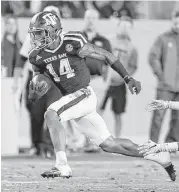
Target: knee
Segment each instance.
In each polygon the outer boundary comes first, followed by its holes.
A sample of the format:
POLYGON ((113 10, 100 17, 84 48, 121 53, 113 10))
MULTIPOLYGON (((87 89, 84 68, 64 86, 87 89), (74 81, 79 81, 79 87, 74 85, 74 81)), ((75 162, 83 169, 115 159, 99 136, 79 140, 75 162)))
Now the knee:
POLYGON ((109 152, 113 152, 115 150, 113 150, 116 145, 116 144, 115 140, 113 136, 111 136, 105 140, 100 146, 101 147, 103 151, 109 152))
POLYGON ((56 112, 52 110, 47 110, 44 115, 44 117, 45 121, 49 128, 50 128, 53 122, 53 121, 58 120, 59 120, 59 118, 56 112))

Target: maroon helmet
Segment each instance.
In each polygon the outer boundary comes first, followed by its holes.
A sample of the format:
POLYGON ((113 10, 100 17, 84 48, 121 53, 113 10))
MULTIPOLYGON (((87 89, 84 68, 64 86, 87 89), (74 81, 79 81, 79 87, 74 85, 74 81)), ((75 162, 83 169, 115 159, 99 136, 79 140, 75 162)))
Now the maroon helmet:
POLYGON ((62 31, 62 28, 60 20, 58 16, 54 13, 45 11, 46 12, 40 12, 34 15, 31 20, 28 31, 28 33, 30 33, 31 42, 34 49, 41 49, 47 47, 53 43, 59 36, 62 31))

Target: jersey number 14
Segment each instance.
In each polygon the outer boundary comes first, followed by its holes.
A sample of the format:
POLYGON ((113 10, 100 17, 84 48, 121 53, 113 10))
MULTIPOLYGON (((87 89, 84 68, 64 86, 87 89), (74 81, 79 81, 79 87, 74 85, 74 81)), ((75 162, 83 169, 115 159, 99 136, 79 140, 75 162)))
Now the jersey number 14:
MULTIPOLYGON (((74 69, 72 69, 69 63, 68 58, 64 58, 66 59, 61 59, 60 61, 60 65, 59 72, 60 76, 62 75, 66 75, 67 79, 70 78, 74 77, 75 76, 74 69)), ((52 64, 51 63, 46 66, 46 67, 51 75, 54 77, 54 81, 59 82, 60 82, 60 78, 57 74, 53 68, 52 64)))

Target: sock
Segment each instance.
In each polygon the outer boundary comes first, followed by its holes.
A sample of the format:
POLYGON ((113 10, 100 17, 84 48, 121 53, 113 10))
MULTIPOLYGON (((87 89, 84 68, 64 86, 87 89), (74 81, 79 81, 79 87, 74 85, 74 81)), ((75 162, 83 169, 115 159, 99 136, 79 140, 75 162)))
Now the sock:
POLYGON ((67 164, 67 159, 66 152, 64 151, 60 151, 56 152, 56 165, 62 165, 67 164))

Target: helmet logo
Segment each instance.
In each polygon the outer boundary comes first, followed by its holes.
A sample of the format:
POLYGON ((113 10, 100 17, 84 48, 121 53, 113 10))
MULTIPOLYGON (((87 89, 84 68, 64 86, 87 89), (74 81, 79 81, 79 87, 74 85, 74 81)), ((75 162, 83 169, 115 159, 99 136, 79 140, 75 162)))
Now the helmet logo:
POLYGON ((65 48, 67 52, 71 52, 73 50, 73 46, 71 44, 67 44, 65 48))
POLYGON ((48 26, 50 25, 55 26, 57 18, 56 17, 56 16, 51 13, 47 13, 49 14, 46 14, 41 18, 45 19, 46 23, 45 25, 48 26))

